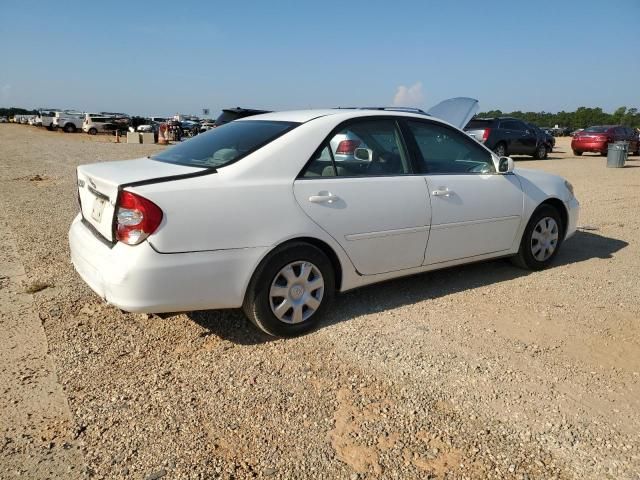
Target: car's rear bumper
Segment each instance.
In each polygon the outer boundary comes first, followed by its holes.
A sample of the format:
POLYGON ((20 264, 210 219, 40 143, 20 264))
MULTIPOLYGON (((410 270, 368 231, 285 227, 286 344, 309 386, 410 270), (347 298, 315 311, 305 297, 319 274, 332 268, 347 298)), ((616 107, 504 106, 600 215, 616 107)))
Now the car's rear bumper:
POLYGON ((82 278, 97 294, 108 302, 126 311, 156 313, 241 307, 245 290, 255 267, 266 252, 267 247, 167 254, 157 253, 147 241, 133 247, 118 242, 112 247, 104 243, 83 223, 79 215, 72 223, 69 233, 71 256, 74 267, 82 278))
POLYGON ((608 143, 605 141, 577 141, 573 140, 571 144, 572 149, 576 151, 587 152, 606 152, 608 148, 608 143))

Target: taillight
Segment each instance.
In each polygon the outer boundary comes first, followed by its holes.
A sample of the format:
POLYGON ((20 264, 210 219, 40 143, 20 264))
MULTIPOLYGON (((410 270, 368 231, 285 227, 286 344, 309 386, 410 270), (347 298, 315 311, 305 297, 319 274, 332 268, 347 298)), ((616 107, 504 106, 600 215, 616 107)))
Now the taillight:
POLYGON ((136 245, 140 243, 156 230, 162 221, 163 214, 161 209, 152 202, 136 194, 126 191, 122 191, 119 195, 117 205, 116 220, 116 236, 117 240, 129 245, 136 245))
POLYGON ((483 132, 482 141, 483 143, 486 142, 489 136, 491 129, 489 128, 485 128, 483 132))
POLYGON ((344 140, 339 143, 335 153, 338 154, 353 154, 355 150, 360 144, 361 142, 357 140, 344 140))

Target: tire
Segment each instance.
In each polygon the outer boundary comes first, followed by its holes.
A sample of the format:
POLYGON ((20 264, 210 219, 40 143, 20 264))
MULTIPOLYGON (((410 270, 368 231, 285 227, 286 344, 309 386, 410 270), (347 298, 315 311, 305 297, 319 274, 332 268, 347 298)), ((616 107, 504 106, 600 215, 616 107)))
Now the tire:
POLYGON ((574 157, 575 156, 580 156, 584 153, 581 151, 580 151, 573 150, 574 157))
POLYGON ((318 247, 302 242, 294 242, 277 248, 259 265, 248 287, 243 304, 244 313, 251 322, 267 334, 279 337, 294 337, 308 332, 316 327, 333 299, 335 292, 335 273, 331 261, 318 247), (278 306, 280 311, 277 316, 278 306))
POLYGON ((534 151, 533 157, 534 159, 541 160, 546 158, 548 153, 547 148, 545 145, 542 144, 537 147, 535 153, 534 151))
POLYGON ((96 135, 97 133, 97 129, 92 127, 88 130, 88 134, 92 135, 96 135))
POLYGON ((507 151, 506 146, 503 142, 499 143, 495 146, 494 151, 498 157, 502 157, 507 155, 507 151))
POLYGON ((63 130, 67 133, 74 133, 76 132, 76 128, 75 125, 70 123, 70 124, 65 125, 63 130))
POLYGON ((537 271, 548 267, 555 257, 561 245, 565 230, 559 213, 554 206, 543 204, 532 215, 523 234, 518 253, 511 259, 512 263, 521 268, 537 271), (542 245, 541 242, 547 243, 542 245), (548 231, 544 230, 548 227, 548 231))
POLYGON ((607 156, 607 152, 599 152, 599 155, 605 157, 603 156, 607 156))

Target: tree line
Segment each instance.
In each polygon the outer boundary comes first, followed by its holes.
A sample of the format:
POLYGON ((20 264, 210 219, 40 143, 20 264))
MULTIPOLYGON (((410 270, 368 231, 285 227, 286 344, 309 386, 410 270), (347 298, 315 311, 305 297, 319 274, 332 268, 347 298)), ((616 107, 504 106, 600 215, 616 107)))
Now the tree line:
POLYGON ((32 110, 16 107, 12 107, 8 108, 0 108, 0 116, 12 117, 16 115, 34 115, 39 112, 36 110, 32 110))
POLYGON ((505 116, 517 118, 541 127, 553 127, 557 125, 561 127, 580 128, 584 128, 595 125, 621 125, 633 127, 640 127, 640 113, 637 108, 628 108, 624 106, 618 108, 612 113, 605 112, 600 108, 579 107, 576 111, 570 112, 561 111, 556 113, 544 112, 527 112, 517 111, 506 113, 499 110, 494 110, 478 113, 475 117, 486 117, 490 118, 495 117, 505 116))

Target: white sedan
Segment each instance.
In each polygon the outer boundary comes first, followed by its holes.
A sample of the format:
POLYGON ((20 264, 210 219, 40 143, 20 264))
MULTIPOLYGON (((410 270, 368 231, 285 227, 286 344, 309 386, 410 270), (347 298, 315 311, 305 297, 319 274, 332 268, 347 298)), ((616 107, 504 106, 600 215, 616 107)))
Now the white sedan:
MULTIPOLYGON (((393 278, 498 257, 512 257, 517 265, 536 270, 550 265, 563 241, 575 232, 579 208, 571 185, 561 177, 538 171, 516 169, 511 158, 499 157, 452 125, 425 114, 383 110, 332 109, 270 113, 237 120, 147 158, 78 166, 78 188, 81 211, 72 224, 69 234, 72 260, 77 272, 99 296, 126 311, 155 313, 242 307, 248 318, 266 333, 279 336, 298 335, 316 326, 336 293, 393 278), (336 136, 348 143, 331 142, 336 136)), ((464 127, 470 112, 448 118, 464 127)))

